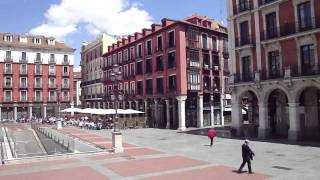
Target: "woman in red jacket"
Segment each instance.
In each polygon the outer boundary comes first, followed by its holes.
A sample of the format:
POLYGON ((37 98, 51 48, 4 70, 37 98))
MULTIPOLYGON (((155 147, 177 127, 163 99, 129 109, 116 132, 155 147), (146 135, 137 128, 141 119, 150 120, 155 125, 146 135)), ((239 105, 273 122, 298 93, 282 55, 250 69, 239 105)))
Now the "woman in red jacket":
POLYGON ((213 139, 216 135, 216 133, 215 128, 214 130, 213 128, 209 130, 208 133, 208 138, 210 138, 211 142, 210 146, 214 145, 213 144, 213 139))

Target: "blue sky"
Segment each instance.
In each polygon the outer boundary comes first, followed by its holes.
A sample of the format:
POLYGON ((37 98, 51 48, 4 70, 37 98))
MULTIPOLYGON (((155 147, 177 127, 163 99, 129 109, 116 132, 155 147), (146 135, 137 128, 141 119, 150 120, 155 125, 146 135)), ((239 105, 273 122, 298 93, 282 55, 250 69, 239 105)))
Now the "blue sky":
POLYGON ((75 56, 75 66, 79 65, 80 59, 79 50, 83 41, 88 41, 93 40, 96 35, 102 32, 118 35, 132 34, 136 31, 140 31, 144 27, 149 27, 151 23, 159 23, 162 18, 166 17, 174 19, 182 19, 195 13, 213 18, 226 24, 227 15, 226 8, 226 0, 1 0, 0 5, 1 9, 0 16, 2 23, 0 27, 0 32, 27 33, 40 34, 48 36, 54 36, 61 40, 66 42, 70 46, 76 49, 75 56))

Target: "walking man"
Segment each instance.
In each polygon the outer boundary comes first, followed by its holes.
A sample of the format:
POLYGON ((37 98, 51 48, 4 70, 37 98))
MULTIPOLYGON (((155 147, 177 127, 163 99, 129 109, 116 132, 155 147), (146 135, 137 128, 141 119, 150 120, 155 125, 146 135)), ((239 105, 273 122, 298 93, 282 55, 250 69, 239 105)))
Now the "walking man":
POLYGON ((241 173, 242 171, 242 169, 245 165, 247 162, 248 169, 250 174, 253 173, 251 167, 251 160, 253 160, 253 156, 255 156, 255 155, 251 149, 250 149, 249 145, 249 141, 247 140, 245 140, 243 145, 242 146, 242 155, 243 161, 238 171, 238 173, 241 173))

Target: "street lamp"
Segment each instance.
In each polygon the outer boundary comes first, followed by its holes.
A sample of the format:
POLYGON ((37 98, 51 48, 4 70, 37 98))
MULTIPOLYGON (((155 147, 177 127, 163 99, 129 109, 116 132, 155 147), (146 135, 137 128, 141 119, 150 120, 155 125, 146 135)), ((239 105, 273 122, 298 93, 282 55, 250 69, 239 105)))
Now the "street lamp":
POLYGON ((111 81, 115 82, 114 83, 114 88, 112 93, 111 94, 111 99, 114 103, 115 101, 115 105, 114 128, 112 134, 112 148, 114 152, 123 152, 122 141, 122 135, 118 126, 118 102, 122 100, 123 98, 122 94, 119 89, 119 83, 122 79, 122 77, 119 65, 117 64, 116 63, 113 67, 111 75, 111 81))

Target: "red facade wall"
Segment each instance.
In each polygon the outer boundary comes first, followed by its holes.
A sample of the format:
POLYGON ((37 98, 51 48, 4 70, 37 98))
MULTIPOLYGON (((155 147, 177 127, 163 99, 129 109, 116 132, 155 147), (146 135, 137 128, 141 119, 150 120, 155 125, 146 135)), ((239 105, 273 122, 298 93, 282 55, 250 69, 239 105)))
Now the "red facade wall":
POLYGON ((297 47, 296 43, 294 39, 288 39, 290 40, 285 40, 280 42, 281 47, 281 51, 283 67, 285 67, 289 65, 297 65, 298 63, 297 51, 297 47))

